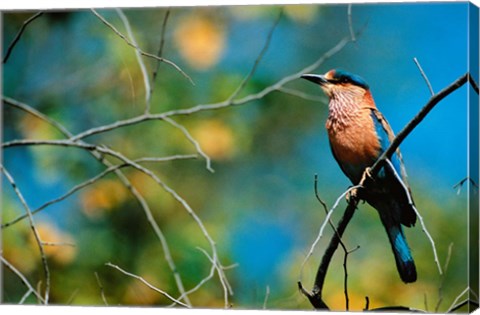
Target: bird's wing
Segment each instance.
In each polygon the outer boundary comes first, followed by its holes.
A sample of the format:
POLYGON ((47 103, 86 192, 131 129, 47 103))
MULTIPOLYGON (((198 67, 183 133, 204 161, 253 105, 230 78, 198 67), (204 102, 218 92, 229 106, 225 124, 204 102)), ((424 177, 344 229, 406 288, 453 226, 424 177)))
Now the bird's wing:
MULTIPOLYGON (((411 191, 407 182, 407 176, 400 151, 398 148, 390 159, 391 162, 396 172, 399 176, 395 176, 391 168, 385 167, 379 172, 378 176, 384 180, 392 194, 396 196, 396 201, 400 203, 398 208, 400 212, 398 214, 402 223, 408 226, 414 225, 416 220, 416 214, 412 207, 413 203, 413 199, 411 196, 411 191)), ((381 147, 381 152, 384 152, 389 147, 395 136, 389 124, 382 114, 377 109, 373 108, 371 110, 371 114, 379 140, 381 147)))
MULTIPOLYGON (((383 115, 376 108, 371 108, 371 116, 373 120, 377 135, 378 136, 381 148, 381 152, 380 154, 387 150, 391 143, 395 137, 392 129, 387 121, 383 115)), ((402 179, 405 185, 408 187, 406 170, 405 169, 400 151, 398 148, 393 156, 390 159, 396 171, 402 179)))

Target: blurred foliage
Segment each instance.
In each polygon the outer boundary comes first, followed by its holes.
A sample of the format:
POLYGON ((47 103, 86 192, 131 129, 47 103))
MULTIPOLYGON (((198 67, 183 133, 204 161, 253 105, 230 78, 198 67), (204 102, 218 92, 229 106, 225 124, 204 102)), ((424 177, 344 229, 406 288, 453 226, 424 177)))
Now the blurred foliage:
MULTIPOLYGON (((235 293, 230 299, 234 308, 262 308, 267 285, 271 289, 266 306, 271 309, 311 309, 307 300, 296 290, 301 265, 325 216, 313 193, 313 174, 319 173, 319 192, 330 206, 349 184, 330 154, 323 125, 327 114, 327 104, 277 91, 242 106, 173 118, 187 128, 213 162, 214 174, 207 172, 203 158, 145 164, 184 198, 199 215, 218 246, 221 260, 225 265, 236 264, 226 272, 235 293)), ((48 12, 29 26, 4 67, 3 94, 24 102, 66 126, 73 133, 144 113, 145 86, 133 49, 87 10, 48 12)), ((104 265, 109 262, 140 276, 175 297, 179 294, 160 244, 137 201, 112 173, 34 217, 42 240, 58 244, 45 247, 52 274, 51 304, 103 305, 95 273, 99 274, 109 305, 170 305, 170 301, 138 281, 104 265)), ((166 25, 164 57, 176 63, 194 79, 194 86, 172 67, 160 63, 157 80, 153 83, 152 112, 161 112, 226 100, 248 74, 263 46, 280 8, 271 6, 240 6, 234 7, 172 8, 166 25)), ((348 259, 350 309, 362 310, 368 295, 371 308, 398 304, 433 311, 439 297, 441 279, 434 263, 430 244, 419 226, 405 231, 417 265, 419 280, 405 286, 398 277, 389 243, 374 209, 362 204, 345 233, 344 241, 350 249, 360 246, 348 259)), ((410 138, 425 138, 413 133, 406 142, 406 159, 415 200, 437 245, 442 266, 446 260, 449 244, 454 243, 442 293, 444 310, 467 285, 467 188, 456 195, 451 178, 461 179, 466 173, 465 151, 452 149, 452 158, 461 161, 451 168, 424 169, 431 157, 415 153, 425 146, 410 138)), ((308 65, 348 34, 347 7, 343 5, 288 5, 274 34, 270 47, 240 97, 257 92, 308 65)), ((56 147, 20 147, 4 150, 2 159, 32 208, 57 197, 75 185, 100 173, 105 167, 81 149, 56 147)), ((353 8, 356 29, 372 18, 363 35, 318 69, 319 73, 340 65, 362 74, 383 69, 405 69, 397 61, 411 58, 405 47, 391 54, 392 37, 415 41, 410 34, 426 23, 418 18, 401 23, 390 16, 403 16, 401 4, 388 8, 373 5, 353 8), (399 36, 383 31, 405 27, 409 27, 399 36)), ((146 199, 168 243, 187 291, 210 273, 210 262, 198 248, 209 248, 199 228, 181 205, 146 175, 132 169, 123 169, 127 177, 146 199)), ((93 136, 85 141, 106 145, 132 159, 196 153, 195 148, 179 130, 162 121, 149 121, 93 136)), ((26 220, 3 230, 3 255, 35 285, 44 280, 38 251, 26 220)), ((61 134, 39 119, 4 105, 4 139, 63 139, 61 134)), ((139 45, 145 52, 158 52, 166 8, 125 10, 139 45)), ((325 301, 335 310, 344 310, 342 252, 336 252, 326 280, 325 301)), ((223 291, 216 276, 190 297, 194 307, 223 307, 223 291)), ((4 266, 4 303, 17 303, 25 292, 22 282, 4 266)), ((2 222, 8 222, 24 211, 8 184, 3 181, 2 222)), ((7 47, 30 12, 4 13, 3 48, 7 47)), ((328 230, 302 274, 305 287, 311 287, 323 251, 332 232, 328 230)), ((406 6, 423 13, 426 20, 442 20, 446 13, 458 19, 467 6, 448 4, 440 13, 425 6, 406 6)), ((417 111, 422 99, 402 111, 388 104, 381 108, 396 114, 386 115, 397 130, 417 111)), ((390 82, 387 75, 371 86, 395 99, 404 86, 390 82)), ((296 80, 287 87, 320 97, 319 90, 296 80)), ((111 23, 126 34, 121 21, 113 10, 98 10, 111 23)), ((409 86, 424 84, 413 65, 408 75, 415 79, 397 78, 409 86)), ((449 61, 465 54, 460 44, 457 51, 431 57, 449 61)), ((150 75, 158 65, 155 60, 143 57, 150 75)), ((333 218, 338 221, 345 206, 343 201, 333 218)), ((419 48, 433 44, 424 38, 419 48)), ((37 303, 32 295, 25 303, 37 303)))

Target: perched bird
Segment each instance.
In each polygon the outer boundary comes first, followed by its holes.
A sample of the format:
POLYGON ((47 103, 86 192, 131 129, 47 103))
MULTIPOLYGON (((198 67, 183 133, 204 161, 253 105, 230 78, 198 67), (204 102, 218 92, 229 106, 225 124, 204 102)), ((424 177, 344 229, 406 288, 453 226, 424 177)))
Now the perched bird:
MULTIPOLYGON (((354 185, 359 184, 366 168, 372 166, 381 154, 387 149, 394 137, 391 127, 376 106, 368 85, 361 77, 341 70, 329 70, 325 75, 307 74, 302 75, 303 78, 319 85, 329 98, 329 111, 326 127, 332 152, 341 169, 354 185)), ((413 200, 409 201, 410 191, 406 179, 406 174, 400 152, 398 149, 390 160, 398 175, 387 165, 383 166, 364 189, 359 190, 359 197, 367 202, 378 211, 381 220, 386 230, 395 258, 397 268, 401 278, 406 283, 415 282, 417 277, 415 265, 401 225, 408 227, 414 226, 416 219, 416 213, 413 207, 413 200)))

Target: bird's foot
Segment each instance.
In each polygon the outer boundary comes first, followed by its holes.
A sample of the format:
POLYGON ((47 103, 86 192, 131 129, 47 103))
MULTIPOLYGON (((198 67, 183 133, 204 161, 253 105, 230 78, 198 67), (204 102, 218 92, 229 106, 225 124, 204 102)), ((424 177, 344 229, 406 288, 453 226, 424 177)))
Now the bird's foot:
POLYGON ((349 203, 355 200, 359 200, 362 199, 361 196, 361 188, 353 188, 355 189, 351 189, 346 195, 346 199, 347 203, 349 203))
POLYGON ((374 185, 375 180, 376 181, 374 176, 371 172, 371 168, 369 167, 367 167, 362 175, 361 181, 360 181, 359 185, 366 188, 366 189, 371 188, 376 186, 378 185, 374 185))

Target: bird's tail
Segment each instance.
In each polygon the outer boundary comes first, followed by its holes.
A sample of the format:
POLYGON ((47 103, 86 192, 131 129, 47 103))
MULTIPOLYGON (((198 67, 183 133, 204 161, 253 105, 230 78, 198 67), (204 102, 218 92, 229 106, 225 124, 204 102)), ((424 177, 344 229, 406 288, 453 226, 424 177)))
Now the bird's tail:
POLYGON ((392 249, 394 254, 398 272, 403 282, 408 283, 415 282, 417 278, 416 268, 414 262, 412 255, 401 226, 399 223, 393 225, 392 222, 388 222, 382 218, 385 228, 387 232, 392 249))

